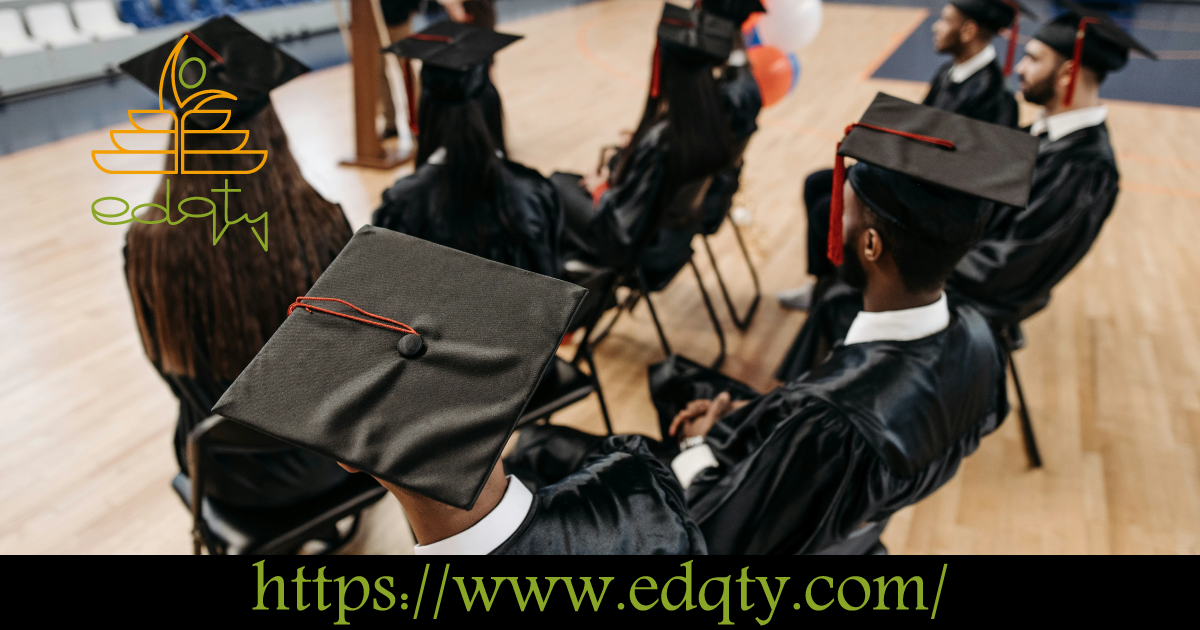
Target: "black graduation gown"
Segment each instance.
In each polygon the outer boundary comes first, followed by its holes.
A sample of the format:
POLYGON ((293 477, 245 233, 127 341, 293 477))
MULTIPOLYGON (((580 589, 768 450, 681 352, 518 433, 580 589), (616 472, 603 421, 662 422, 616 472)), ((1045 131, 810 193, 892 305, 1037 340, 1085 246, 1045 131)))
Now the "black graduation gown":
MULTIPOLYGON (((666 285, 692 256, 691 241, 699 229, 699 225, 674 229, 658 226, 660 189, 664 179, 669 148, 664 137, 667 123, 663 121, 651 127, 636 144, 623 180, 612 184, 596 203, 577 183, 578 179, 568 176, 552 177, 566 207, 568 233, 564 238, 564 255, 595 264, 625 270, 641 265, 652 291, 666 285)), ((682 186, 669 203, 699 203, 709 183, 708 179, 682 186)))
POLYGON ((492 553, 497 555, 568 554, 579 555, 646 554, 694 555, 706 553, 705 540, 688 512, 682 489, 669 469, 651 454, 641 436, 615 436, 603 440, 591 462, 582 469, 556 483, 536 490, 530 511, 517 531, 492 553))
POLYGON ((1006 414, 1003 355, 985 319, 967 305, 955 305, 949 328, 919 340, 874 342, 836 347, 829 359, 802 378, 774 390, 719 421, 708 434, 708 442, 719 465, 700 472, 687 490, 689 509, 703 532, 711 554, 777 554, 872 551, 883 523, 899 509, 923 499, 954 476, 962 459, 975 450, 983 436, 995 430, 1006 414), (873 535, 856 541, 850 536, 863 528, 873 535))
POLYGON ((727 66, 724 70, 718 85, 721 92, 726 115, 729 120, 736 147, 736 157, 732 164, 714 174, 702 205, 702 214, 704 218, 703 233, 712 234, 718 230, 732 203, 733 197, 739 188, 741 171, 743 166, 742 153, 751 136, 757 129, 756 118, 762 106, 761 93, 748 65, 738 66, 727 66))
POLYGON ((922 104, 983 121, 1014 128, 1018 125, 1019 110, 1015 97, 1005 86, 1005 78, 998 62, 994 60, 959 84, 949 79, 953 62, 948 62, 939 69, 932 82, 930 89, 922 104))
POLYGON ((1071 271, 1091 247, 1115 203, 1118 192, 1119 174, 1110 144, 1106 125, 1102 124, 1075 131, 1053 142, 1042 138, 1035 168, 1028 208, 998 207, 988 225, 983 240, 964 257, 947 284, 948 290, 969 299, 982 313, 999 326, 1019 322, 1045 307, 1049 301, 1051 289, 1071 271))
POLYGON ((383 193, 382 203, 372 215, 372 224, 533 272, 556 278, 561 276, 560 243, 563 227, 563 206, 553 185, 538 172, 515 162, 505 160, 502 175, 508 217, 501 217, 493 202, 480 199, 475 202, 489 207, 474 216, 495 217, 490 224, 468 226, 443 213, 439 177, 444 165, 427 163, 419 167, 414 173, 399 180, 383 193))
MULTIPOLYGON (((209 498, 234 506, 247 507, 285 507, 313 498, 349 479, 350 475, 333 461, 306 450, 280 442, 274 447, 242 448, 228 445, 211 449, 211 460, 206 462, 205 493, 209 498)), ((208 351, 196 346, 197 378, 165 373, 158 362, 151 362, 180 403, 174 440, 174 448, 180 471, 185 474, 189 471, 186 448, 188 434, 200 423, 212 415, 211 409, 231 383, 213 379, 208 364, 208 351)), ((153 321, 152 313, 145 312, 145 321, 153 321)), ((260 446, 265 441, 256 435, 255 444, 260 446)))
POLYGON ((861 292, 840 280, 838 273, 819 280, 815 289, 813 302, 803 325, 776 371, 775 378, 783 382, 789 382, 798 378, 824 359, 836 343, 844 339, 856 315, 863 307, 861 292))

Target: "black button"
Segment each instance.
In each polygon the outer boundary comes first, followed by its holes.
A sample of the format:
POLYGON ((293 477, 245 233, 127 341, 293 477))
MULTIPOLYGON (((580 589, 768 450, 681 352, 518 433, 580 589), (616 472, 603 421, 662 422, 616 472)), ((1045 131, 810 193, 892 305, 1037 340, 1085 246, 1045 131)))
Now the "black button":
POLYGON ((398 341, 397 349, 401 355, 407 358, 415 358, 420 356, 425 351, 425 345, 421 336, 417 334, 407 334, 398 341))

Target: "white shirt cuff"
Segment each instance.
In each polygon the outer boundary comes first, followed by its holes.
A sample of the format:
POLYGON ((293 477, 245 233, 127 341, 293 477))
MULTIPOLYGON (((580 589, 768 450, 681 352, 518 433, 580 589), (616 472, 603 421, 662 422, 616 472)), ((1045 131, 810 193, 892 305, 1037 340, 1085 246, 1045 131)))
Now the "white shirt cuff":
POLYGON ((683 451, 672 460, 671 467, 683 488, 687 489, 697 474, 706 468, 718 466, 718 462, 707 444, 703 444, 683 451))
POLYGON ((509 475, 507 488, 500 502, 482 519, 464 531, 439 541, 425 545, 415 545, 414 555, 486 555, 494 550, 510 538, 520 527, 532 506, 533 495, 519 479, 509 475))

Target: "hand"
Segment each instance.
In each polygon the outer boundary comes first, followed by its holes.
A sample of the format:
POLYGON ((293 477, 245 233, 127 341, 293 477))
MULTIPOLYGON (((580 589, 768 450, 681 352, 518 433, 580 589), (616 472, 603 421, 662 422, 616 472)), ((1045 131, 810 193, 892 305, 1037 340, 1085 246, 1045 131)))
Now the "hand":
POLYGON ((580 181, 580 185, 586 189, 591 194, 608 180, 609 170, 606 165, 595 173, 584 175, 580 181))
POLYGON ((634 130, 630 129, 623 129, 619 131, 620 145, 623 148, 628 146, 631 142, 634 134, 634 130))
POLYGON ((441 4, 451 20, 457 23, 466 23, 472 20, 466 11, 462 0, 437 0, 441 4))
MULTIPOLYGON (((669 429, 669 434, 679 440, 695 436, 701 436, 706 435, 714 424, 734 407, 728 392, 723 392, 714 399, 710 401, 703 400, 693 401, 674 418, 669 429)), ((738 408, 745 404, 744 401, 738 408)))

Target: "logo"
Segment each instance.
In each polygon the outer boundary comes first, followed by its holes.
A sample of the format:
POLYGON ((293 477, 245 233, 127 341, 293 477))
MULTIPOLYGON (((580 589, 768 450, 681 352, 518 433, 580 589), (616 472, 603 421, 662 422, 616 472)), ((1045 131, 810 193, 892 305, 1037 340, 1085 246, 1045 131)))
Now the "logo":
MULTIPOLYGON (((199 175, 222 174, 250 174, 258 171, 266 164, 268 150, 245 149, 249 139, 249 130, 227 130, 232 114, 230 109, 204 109, 213 101, 220 99, 238 100, 236 96, 224 90, 208 89, 195 92, 181 100, 176 81, 186 89, 193 90, 202 84, 207 74, 207 64, 198 57, 190 57, 177 64, 183 46, 189 39, 210 55, 220 65, 225 63, 221 56, 189 31, 182 36, 164 64, 158 86, 158 110, 128 110, 128 118, 134 130, 113 130, 108 134, 115 149, 91 151, 93 163, 103 172, 113 174, 199 175), (198 154, 238 156, 262 156, 254 168, 247 170, 188 170, 185 156, 198 154), (144 155, 172 155, 173 168, 160 170, 125 170, 105 167, 100 156, 121 156, 144 155), (196 150, 187 148, 187 138, 197 134, 216 134, 229 137, 238 145, 232 149, 196 150), (187 119, 195 114, 224 114, 224 120, 215 129, 189 128, 187 119), (170 129, 146 128, 135 119, 135 114, 165 114, 170 117, 170 129), (128 148, 121 143, 145 143, 160 136, 168 136, 169 149, 128 148), (182 115, 164 105, 162 96, 169 77, 174 101, 182 115), (184 77, 184 72, 192 64, 199 65, 200 77, 190 84, 184 77), (194 101, 193 107, 184 111, 194 101)), ((268 216, 266 212, 253 220, 243 215, 231 221, 229 217, 229 193, 241 192, 230 188, 227 179, 223 187, 211 191, 223 194, 224 227, 217 231, 217 204, 206 197, 190 197, 180 200, 175 208, 180 216, 172 220, 170 184, 167 179, 165 205, 146 203, 133 207, 125 200, 117 197, 105 197, 95 200, 90 208, 94 219, 105 225, 123 225, 131 222, 176 225, 190 218, 212 217, 214 247, 230 226, 245 221, 251 224, 262 222, 263 231, 261 236, 252 224, 251 229, 264 251, 268 251, 268 216), (137 216, 137 210, 148 207, 158 208, 165 214, 162 218, 150 220, 137 216), (103 202, 120 202, 123 206, 120 212, 106 213, 96 209, 103 202), (185 204, 207 203, 208 212, 196 213, 184 209, 185 204)), ((113 204, 106 204, 110 210, 113 204)))

